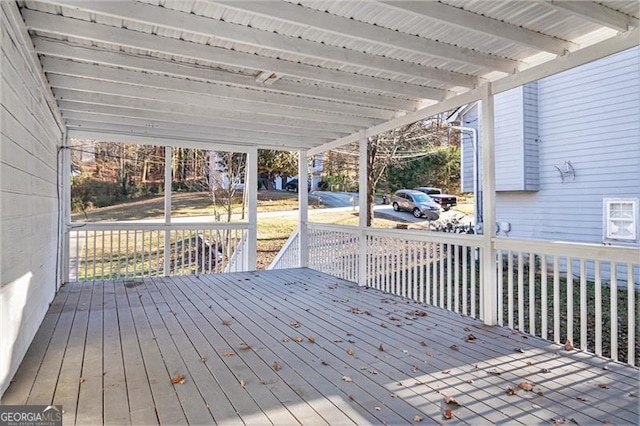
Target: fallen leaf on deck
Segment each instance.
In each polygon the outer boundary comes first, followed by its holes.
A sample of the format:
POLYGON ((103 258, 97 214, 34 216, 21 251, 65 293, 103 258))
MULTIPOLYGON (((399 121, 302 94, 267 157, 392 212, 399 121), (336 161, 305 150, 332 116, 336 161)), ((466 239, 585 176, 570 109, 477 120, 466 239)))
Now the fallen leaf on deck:
POLYGON ((427 356, 432 357, 433 357, 433 353, 429 351, 427 351, 426 354, 427 356))
POLYGON ((565 418, 558 418, 556 419, 552 419, 552 425, 555 426, 567 423, 565 418))
POLYGON ((496 370, 492 370, 487 372, 489 374, 498 376, 502 373, 496 370))
POLYGON ((450 349, 458 351, 456 350, 458 350, 458 346, 454 344, 450 346, 450 349))
POLYGON ((206 358, 202 357, 200 357, 199 361, 203 363, 207 362, 206 361, 206 358))
POLYGON ((564 349, 567 351, 571 351, 575 349, 575 348, 571 341, 567 340, 565 344, 564 349))
POLYGON ((426 347, 427 345, 428 344, 424 341, 421 341, 420 344, 421 346, 426 347))
POLYGON ((580 401, 584 402, 588 401, 587 398, 581 397, 577 397, 576 399, 580 401))
POLYGON ((385 351, 383 344, 380 344, 378 350, 381 351, 385 351))
POLYGON ((350 349, 346 349, 348 350, 346 351, 348 355, 352 355, 354 354, 354 350, 352 348, 348 348, 350 349))
POLYGON ((79 383, 81 384, 85 382, 85 379, 81 377, 79 379, 79 383))
POLYGON ((476 340, 476 337, 472 334, 470 334, 466 336, 465 339, 466 342, 472 342, 476 340))
POLYGON ((346 382, 352 382, 353 380, 348 376, 342 376, 342 380, 346 382))
POLYGON ((466 381, 468 382, 466 383, 470 384, 473 384, 473 380, 471 379, 466 381))
POLYGON ((380 411, 382 409, 378 406, 377 406, 373 408, 377 411, 380 411))
POLYGON ((225 351, 227 352, 223 352, 222 355, 226 357, 230 357, 235 355, 235 352, 231 351, 225 351))
POLYGON ((351 401, 355 401, 355 397, 354 396, 350 394, 349 397, 349 398, 351 401))
POLYGON ((534 385, 528 382, 520 382, 518 386, 519 388, 524 390, 527 391, 532 391, 534 387, 534 385))
POLYGON ((251 346, 248 344, 244 342, 243 342, 240 344, 240 348, 244 350, 248 350, 251 349, 251 346))
POLYGON ((294 336, 293 341, 299 343, 303 341, 303 339, 299 337, 295 337, 294 336))
POLYGON ((466 327, 462 330, 469 332, 472 330, 468 327, 466 327))
POLYGON ((230 326, 232 323, 232 321, 230 320, 222 320, 222 324, 226 326, 230 326))
POLYGON ((599 388, 605 389, 608 389, 609 387, 609 385, 607 384, 602 383, 597 385, 599 388))
POLYGON ((445 370, 440 373, 442 374, 450 374, 450 370, 445 370))
POLYGON ((177 375, 171 379, 171 383, 175 385, 176 384, 184 384, 185 382, 185 376, 183 375, 177 375))
POLYGON ((281 368, 280 362, 276 361, 273 363, 273 367, 275 371, 279 371, 281 368))
POLYGON ((443 417, 445 420, 449 420, 453 418, 453 415, 451 410, 450 409, 446 409, 443 414, 443 417))
POLYGON ((412 365, 411 369, 412 371, 413 372, 417 372, 419 369, 417 365, 412 365))
POLYGON ((575 424, 578 425, 579 425, 578 421, 574 418, 571 418, 570 421, 575 424))
POLYGON ((321 363, 321 365, 327 366, 329 365, 326 361, 322 360, 321 363))
POLYGON ((287 337, 284 337, 282 340, 282 342, 288 342, 291 340, 287 337))
POLYGON ((413 421, 416 422, 420 422, 424 419, 421 416, 417 415, 416 414, 413 418, 413 421))
POLYGON ((551 371, 551 370, 547 368, 545 368, 541 369, 541 372, 544 373, 550 373, 551 371))
POLYGON ((540 396, 544 396, 543 392, 541 391, 537 391, 537 395, 540 396))
POLYGON ((506 389, 507 396, 508 395, 516 395, 517 393, 517 389, 510 386, 509 385, 506 389))
POLYGON ((521 348, 514 348, 514 351, 518 353, 524 353, 525 351, 521 348))
POLYGON ((461 406, 460 402, 458 401, 454 398, 447 395, 444 395, 444 400, 446 404, 461 406))
POLYGON ((300 327, 300 323, 296 321, 293 321, 289 324, 294 328, 298 328, 300 327))
POLYGON ((380 323, 379 325, 384 328, 388 328, 387 327, 385 323, 380 323))
POLYGON ((240 379, 239 382, 240 387, 244 388, 245 386, 245 381, 242 379, 240 379))
POLYGON ((396 394, 392 393, 390 395, 391 398, 395 398, 398 396, 396 394))
POLYGON ((414 315, 419 317, 423 317, 427 316, 427 312, 426 312, 422 310, 416 310, 414 311, 410 311, 409 313, 410 315, 414 315))
POLYGON ((308 339, 309 343, 313 343, 311 344, 315 343, 315 338, 313 336, 309 336, 308 339))
POLYGON ((603 420, 602 423, 602 424, 606 424, 608 425, 613 424, 611 421, 607 420, 603 420))
POLYGON ((529 366, 533 365, 534 364, 530 361, 526 361, 526 365, 529 366))

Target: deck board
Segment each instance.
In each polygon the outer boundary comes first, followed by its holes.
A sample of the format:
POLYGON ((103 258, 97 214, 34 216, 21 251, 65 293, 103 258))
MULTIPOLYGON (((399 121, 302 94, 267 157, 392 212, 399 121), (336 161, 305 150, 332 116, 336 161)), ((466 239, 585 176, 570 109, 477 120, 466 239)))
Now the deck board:
POLYGON ((309 269, 288 270, 68 284, 58 293, 3 400, 2 404, 64 404, 64 424, 414 424, 419 416, 425 423, 444 423, 443 412, 452 408, 455 423, 550 424, 554 419, 586 425, 608 421, 614 424, 638 424, 638 369, 577 351, 567 352, 561 346, 505 328, 484 326, 481 322, 433 307, 358 286, 309 269), (534 385, 534 391, 507 395, 506 388, 526 381, 534 385), (171 377, 184 374, 185 384, 171 384, 171 377), (458 400, 460 407, 445 404, 445 394, 458 400), (476 340, 465 339, 472 333, 476 340))

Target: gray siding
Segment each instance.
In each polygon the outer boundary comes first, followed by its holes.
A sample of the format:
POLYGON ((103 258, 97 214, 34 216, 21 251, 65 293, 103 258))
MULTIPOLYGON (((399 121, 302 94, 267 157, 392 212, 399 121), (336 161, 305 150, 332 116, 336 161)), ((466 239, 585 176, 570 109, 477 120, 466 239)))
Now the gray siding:
POLYGON ((523 171, 523 189, 529 191, 536 191, 540 189, 539 156, 538 99, 538 86, 537 82, 533 82, 522 87, 523 91, 523 158, 524 162, 523 171))
POLYGON ((496 191, 520 190, 524 187, 523 158, 523 142, 524 137, 523 128, 523 90, 521 86, 495 96, 495 165, 496 191))
POLYGON ((640 197, 640 47, 629 50, 539 81, 538 86, 538 120, 540 171, 540 192, 513 192, 497 194, 497 220, 512 223, 509 236, 595 243, 602 243, 603 223, 603 197, 640 197), (561 166, 566 161, 570 161, 575 170, 575 180, 568 178, 563 182, 555 165, 561 166))
POLYGON ((57 182, 57 149, 61 142, 62 135, 46 101, 46 88, 36 76, 39 71, 33 67, 28 59, 33 53, 31 43, 23 43, 26 32, 14 2, 2 2, 0 16, 2 27, 1 100, 0 213, 1 267, 0 300, 0 396, 5 391, 37 330, 57 289, 56 276, 56 262, 58 221, 57 182), (17 16, 20 21, 16 26, 11 16, 17 16))

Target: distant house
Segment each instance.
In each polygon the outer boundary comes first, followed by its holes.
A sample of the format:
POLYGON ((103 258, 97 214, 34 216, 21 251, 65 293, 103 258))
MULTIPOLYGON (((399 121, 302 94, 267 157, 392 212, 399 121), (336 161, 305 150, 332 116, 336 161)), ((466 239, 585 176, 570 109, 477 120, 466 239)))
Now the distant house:
MULTIPOLYGON (((498 94, 495 98, 496 213, 499 236, 621 245, 640 246, 640 48, 636 47, 574 69, 498 94)), ((462 192, 471 192, 482 186, 474 182, 474 166, 480 168, 474 158, 477 144, 474 134, 481 135, 479 106, 476 102, 458 110, 453 118, 462 128, 462 192)), ((477 222, 482 222, 482 212, 478 212, 477 222)))

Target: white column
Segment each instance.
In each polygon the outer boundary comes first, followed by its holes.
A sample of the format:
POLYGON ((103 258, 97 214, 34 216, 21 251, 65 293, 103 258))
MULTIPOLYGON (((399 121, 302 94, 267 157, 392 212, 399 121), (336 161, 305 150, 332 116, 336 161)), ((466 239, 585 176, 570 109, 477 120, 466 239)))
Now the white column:
POLYGON ((359 136, 359 230, 359 260, 358 283, 361 287, 366 285, 367 256, 367 251, 366 236, 365 232, 367 224, 367 212, 368 202, 367 198, 368 180, 367 155, 367 138, 364 130, 361 130, 359 136))
POLYGON ((62 169, 60 173, 62 181, 61 223, 59 224, 62 238, 61 243, 60 270, 61 274, 59 282, 56 284, 59 290, 61 284, 69 281, 69 246, 70 244, 69 227, 71 220, 71 152, 68 135, 65 133, 63 138, 62 155, 62 169))
POLYGON ((307 150, 299 150, 298 182, 299 217, 298 231, 299 253, 299 267, 308 267, 308 232, 307 228, 308 220, 308 201, 307 178, 308 173, 307 150))
POLYGON ((483 228, 482 243, 483 255, 481 260, 482 272, 482 284, 483 316, 484 324, 493 325, 497 323, 497 280, 496 253, 492 241, 496 234, 495 171, 494 110, 494 99, 491 82, 483 85, 482 100, 482 132, 481 136, 482 166, 482 196, 483 228))
POLYGON ((258 155, 256 147, 250 147, 246 154, 246 171, 244 189, 247 193, 247 209, 249 226, 247 240, 247 266, 246 270, 256 270, 257 266, 256 260, 257 256, 257 198, 258 166, 257 157, 258 155))
MULTIPOLYGON (((166 225, 171 225, 171 201, 172 179, 172 146, 165 146, 165 163, 164 186, 164 221, 166 225)), ((170 276, 170 257, 171 237, 169 229, 166 229, 164 236, 164 267, 163 272, 164 276, 170 276)))

